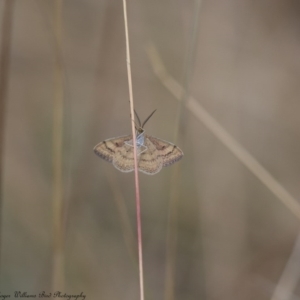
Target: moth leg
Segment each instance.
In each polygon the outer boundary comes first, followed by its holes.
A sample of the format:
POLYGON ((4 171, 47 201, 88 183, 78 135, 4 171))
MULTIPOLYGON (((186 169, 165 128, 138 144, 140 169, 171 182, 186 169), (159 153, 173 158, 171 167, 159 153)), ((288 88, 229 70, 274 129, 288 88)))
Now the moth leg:
POLYGON ((144 145, 142 145, 141 148, 144 147, 144 148, 139 154, 139 155, 143 153, 148 150, 148 147, 144 145))
POLYGON ((124 143, 129 146, 133 147, 133 143, 131 142, 129 142, 125 141, 124 143))
MULTIPOLYGON (((137 145, 138 150, 139 149, 143 149, 142 151, 137 154, 139 155, 143 153, 148 150, 148 147, 144 145, 137 145)), ((129 146, 133 148, 133 144, 129 142, 125 141, 124 143, 129 146)))

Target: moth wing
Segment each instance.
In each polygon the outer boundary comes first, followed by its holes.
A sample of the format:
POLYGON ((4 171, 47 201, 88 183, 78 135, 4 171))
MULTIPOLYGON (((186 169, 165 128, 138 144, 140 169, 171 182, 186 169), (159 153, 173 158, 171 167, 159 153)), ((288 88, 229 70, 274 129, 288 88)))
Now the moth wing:
POLYGON ((126 146, 125 142, 128 142, 133 139, 131 135, 126 135, 128 136, 123 136, 115 138, 108 139, 101 142, 94 147, 94 152, 103 159, 111 163, 113 162, 113 159, 118 149, 122 148, 125 143, 126 146))
POLYGON ((175 145, 171 143, 151 136, 147 136, 147 137, 155 147, 157 151, 158 155, 162 159, 164 168, 165 167, 171 165, 176 162, 180 160, 183 156, 183 153, 181 149, 175 145))
POLYGON ((158 152, 154 144, 146 137, 144 147, 145 145, 145 151, 140 154, 139 158, 139 162, 138 166, 140 171, 144 173, 149 175, 153 175, 157 173, 161 170, 163 165, 163 161, 158 152))
POLYGON ((112 162, 115 168, 122 172, 130 172, 134 170, 134 149, 132 145, 132 140, 131 135, 129 140, 126 141, 129 143, 124 143, 122 146, 117 148, 115 154, 113 158, 113 162, 112 162))

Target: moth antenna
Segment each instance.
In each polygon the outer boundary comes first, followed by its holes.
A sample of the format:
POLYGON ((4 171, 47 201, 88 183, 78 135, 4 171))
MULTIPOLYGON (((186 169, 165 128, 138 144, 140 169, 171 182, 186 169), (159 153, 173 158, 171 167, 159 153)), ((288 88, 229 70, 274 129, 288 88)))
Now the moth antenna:
POLYGON ((134 112, 136 116, 140 127, 142 127, 140 119, 136 111, 134 109, 134 112))
POLYGON ((158 109, 155 109, 147 118, 144 122, 141 127, 143 128, 148 120, 149 120, 156 111, 158 109))
POLYGON ((130 119, 134 122, 135 126, 135 128, 137 131, 139 127, 140 128, 140 126, 138 126, 136 122, 134 121, 136 120, 130 119))

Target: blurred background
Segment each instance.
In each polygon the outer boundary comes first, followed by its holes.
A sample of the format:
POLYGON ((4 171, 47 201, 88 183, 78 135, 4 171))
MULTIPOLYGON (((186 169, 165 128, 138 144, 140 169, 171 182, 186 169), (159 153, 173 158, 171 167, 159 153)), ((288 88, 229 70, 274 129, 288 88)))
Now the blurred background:
MULTIPOLYGON (((300 299, 299 195, 300 109, 299 92, 300 58, 300 2, 293 0, 212 0, 208 1, 132 0, 128 2, 129 27, 135 107, 143 120, 154 110, 158 109, 146 126, 146 133, 177 144, 185 153, 183 160, 154 176, 140 175, 140 187, 142 203, 143 243, 146 299, 275 300, 300 299), (188 105, 188 96, 212 118, 214 124, 220 124, 221 135, 227 134, 232 138, 229 146, 188 105), (240 145, 259 166, 254 171, 235 153, 236 145, 240 145), (262 170, 268 171, 272 182, 268 186, 261 178, 262 170)), ((123 5, 121 0, 7 0, 0 3, 1 49, 1 129, 1 293, 6 294, 18 290, 30 293, 61 291, 73 294, 83 292, 88 299, 139 299, 136 234, 134 175, 120 172, 93 153, 93 147, 102 140, 131 133, 126 62, 123 5)))

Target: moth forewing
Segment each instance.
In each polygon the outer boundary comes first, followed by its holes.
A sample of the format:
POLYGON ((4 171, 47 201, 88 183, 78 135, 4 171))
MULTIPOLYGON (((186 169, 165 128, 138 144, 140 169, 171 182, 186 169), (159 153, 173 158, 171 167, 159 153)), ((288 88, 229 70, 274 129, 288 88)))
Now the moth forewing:
POLYGON ((95 146, 94 149, 95 154, 99 156, 103 159, 111 163, 113 160, 113 154, 110 150, 110 148, 107 148, 107 143, 108 142, 104 141, 95 146))
POLYGON ((181 149, 175 145, 171 143, 161 139, 156 138, 151 136, 147 136, 147 137, 152 143, 156 148, 158 152, 158 154, 162 159, 164 168, 165 167, 171 165, 176 162, 180 160, 183 156, 183 153, 181 149))
POLYGON ((127 136, 123 136, 109 139, 105 140, 94 147, 94 152, 99 156, 105 160, 109 162, 113 162, 113 159, 116 153, 117 149, 122 148, 126 142, 130 141, 132 138, 132 136, 128 135, 127 136))
POLYGON ((124 143, 123 147, 120 147, 116 149, 116 152, 113 158, 113 163, 114 167, 123 172, 130 172, 134 170, 134 159, 133 146, 132 146, 129 144, 124 143))
POLYGON ((157 150, 156 148, 150 140, 149 140, 146 135, 145 139, 145 143, 146 151, 145 151, 140 155, 139 160, 139 164, 138 166, 140 171, 144 173, 149 175, 153 175, 157 173, 162 169, 163 165, 163 161, 159 155, 157 150))

